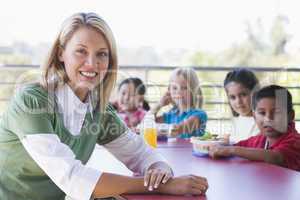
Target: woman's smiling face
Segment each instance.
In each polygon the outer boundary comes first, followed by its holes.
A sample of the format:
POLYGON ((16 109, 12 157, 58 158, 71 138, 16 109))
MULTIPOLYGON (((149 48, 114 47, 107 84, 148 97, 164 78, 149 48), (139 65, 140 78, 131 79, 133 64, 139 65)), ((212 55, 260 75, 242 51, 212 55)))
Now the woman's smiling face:
POLYGON ((78 97, 83 101, 86 97, 89 91, 96 87, 103 79, 107 72, 109 65, 109 48, 106 40, 102 34, 94 29, 86 27, 82 27, 75 31, 71 38, 62 49, 59 57, 60 61, 64 63, 65 70, 68 77, 69 81, 68 83, 78 97))

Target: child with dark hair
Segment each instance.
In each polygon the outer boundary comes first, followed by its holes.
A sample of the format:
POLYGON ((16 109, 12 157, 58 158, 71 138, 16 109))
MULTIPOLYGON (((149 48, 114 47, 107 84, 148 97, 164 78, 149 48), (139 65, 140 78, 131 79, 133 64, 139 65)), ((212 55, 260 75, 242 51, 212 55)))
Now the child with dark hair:
POLYGON ((122 81, 119 85, 118 90, 118 99, 116 103, 114 103, 114 107, 115 107, 120 117, 126 124, 129 128, 133 128, 133 129, 141 122, 144 117, 147 111, 143 108, 145 103, 145 107, 149 107, 148 103, 144 100, 144 95, 146 91, 146 88, 142 81, 138 78, 127 78, 122 81))
POLYGON ((235 142, 241 140, 248 138, 248 137, 256 135, 259 131, 255 123, 251 107, 251 95, 255 89, 260 86, 258 80, 253 72, 247 69, 243 68, 237 68, 227 74, 224 83, 224 88, 226 92, 228 99, 229 104, 233 115, 232 122, 232 131, 230 134, 231 140, 235 142))
POLYGON ((238 156, 255 161, 262 161, 300 171, 300 136, 295 128, 294 116, 295 114, 293 109, 292 96, 286 88, 275 85, 271 85, 261 89, 254 94, 252 99, 255 121, 260 131, 259 135, 250 137, 249 139, 243 140, 237 143, 233 146, 219 146, 211 147, 209 151, 210 156, 214 158, 222 156, 238 156))

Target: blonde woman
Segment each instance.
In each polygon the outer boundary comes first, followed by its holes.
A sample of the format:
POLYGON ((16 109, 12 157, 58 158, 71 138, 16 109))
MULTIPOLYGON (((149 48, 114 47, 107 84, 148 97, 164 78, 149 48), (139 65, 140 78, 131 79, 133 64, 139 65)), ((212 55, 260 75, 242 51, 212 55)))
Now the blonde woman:
POLYGON ((165 113, 161 116, 156 116, 156 121, 160 123, 174 124, 172 135, 177 137, 184 138, 188 138, 192 136, 199 136, 203 135, 206 127, 207 115, 205 111, 201 109, 203 101, 203 99, 198 77, 194 69, 190 68, 177 68, 171 73, 170 80, 168 90, 160 100, 157 105, 152 108, 152 113, 156 114, 162 107, 167 105, 172 104, 171 110, 165 113))
POLYGON ((207 182, 205 178, 194 176, 185 176, 173 178, 171 169, 157 153, 146 145, 140 137, 133 133, 121 122, 108 102, 117 74, 117 62, 116 47, 111 30, 99 16, 93 13, 77 13, 66 20, 54 43, 44 68, 43 82, 27 85, 18 90, 7 110, 3 115, 0 125, 0 192, 1 200, 61 200, 66 196, 70 199, 85 200, 92 198, 107 197, 125 193, 136 193, 155 192, 175 194, 204 194, 207 188, 207 182), (99 171, 85 166, 97 143, 106 148, 129 168, 144 175, 143 177, 128 177, 99 171))

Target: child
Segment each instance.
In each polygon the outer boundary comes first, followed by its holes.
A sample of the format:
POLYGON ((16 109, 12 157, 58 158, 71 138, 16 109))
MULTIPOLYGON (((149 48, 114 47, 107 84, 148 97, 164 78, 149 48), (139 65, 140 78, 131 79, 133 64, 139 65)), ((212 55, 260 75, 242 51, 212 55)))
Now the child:
POLYGON ((253 115, 251 108, 251 95, 254 89, 259 86, 258 80, 252 71, 242 68, 238 68, 228 73, 224 81, 224 86, 228 99, 229 104, 233 115, 232 122, 232 127, 233 129, 231 133, 230 132, 231 141, 238 142, 236 141, 242 140, 255 135, 259 132, 254 120, 253 115))
POLYGON ((225 147, 219 146, 212 147, 209 151, 210 156, 214 158, 221 156, 231 156, 231 155, 243 157, 255 161, 262 161, 285 167, 296 170, 300 170, 300 136, 295 128, 294 117, 294 113, 292 101, 292 96, 286 88, 275 85, 271 85, 261 89, 255 93, 252 100, 253 104, 254 115, 255 121, 260 131, 260 134, 241 141, 232 146, 225 147))
POLYGON ((156 121, 160 123, 174 124, 174 128, 172 132, 172 136, 183 138, 189 138, 192 136, 199 136, 203 135, 206 127, 207 116, 206 112, 201 109, 202 105, 202 94, 201 89, 199 86, 199 81, 196 72, 191 68, 177 68, 172 72, 169 85, 168 90, 165 95, 161 98, 160 102, 152 109, 152 113, 156 114, 160 109, 160 108, 169 104, 173 105, 172 109, 161 116, 156 117, 156 121))
MULTIPOLYGON (((145 87, 141 81, 139 81, 135 78, 127 78, 120 83, 118 90, 118 97, 117 104, 115 104, 116 109, 117 107, 118 114, 123 121, 125 122, 128 127, 133 129, 141 122, 144 117, 146 113, 146 109, 145 111, 140 105, 141 93, 145 93, 145 87)), ((145 101, 143 98, 143 102, 145 101)))

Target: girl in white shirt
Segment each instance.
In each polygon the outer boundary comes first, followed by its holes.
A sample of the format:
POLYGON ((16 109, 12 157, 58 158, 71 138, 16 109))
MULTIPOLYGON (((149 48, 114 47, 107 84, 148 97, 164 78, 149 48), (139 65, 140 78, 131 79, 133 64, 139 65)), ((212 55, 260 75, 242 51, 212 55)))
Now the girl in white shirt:
POLYGON ((251 96, 254 90, 260 86, 258 80, 253 72, 247 69, 243 68, 237 68, 227 74, 224 82, 224 86, 228 99, 229 104, 233 115, 232 122, 232 131, 230 134, 230 141, 236 142, 250 137, 256 135, 259 131, 255 123, 251 107, 251 96))

